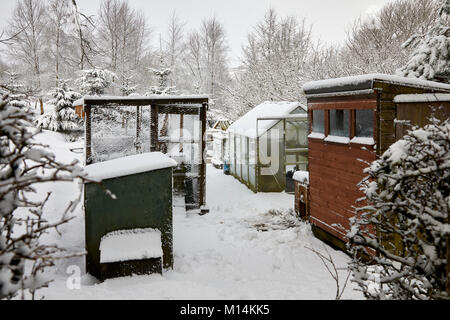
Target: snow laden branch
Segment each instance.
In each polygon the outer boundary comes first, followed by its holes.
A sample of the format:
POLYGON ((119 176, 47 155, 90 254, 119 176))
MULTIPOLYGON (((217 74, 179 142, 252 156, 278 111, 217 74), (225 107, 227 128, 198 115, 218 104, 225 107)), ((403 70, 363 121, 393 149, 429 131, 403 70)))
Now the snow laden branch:
POLYGON ((429 124, 423 128, 413 128, 403 139, 396 142, 377 160, 372 163, 365 171, 369 176, 360 183, 361 190, 366 194, 364 199, 368 204, 356 210, 356 215, 351 221, 351 229, 348 234, 354 258, 350 266, 353 272, 353 281, 357 283, 366 297, 374 299, 449 299, 450 295, 448 275, 449 243, 450 226, 449 221, 450 191, 450 120, 440 121, 432 117, 429 124), (374 285, 374 274, 377 280, 374 285))
POLYGON ((50 282, 42 276, 44 269, 53 265, 56 259, 77 255, 83 253, 71 253, 55 244, 46 244, 40 240, 42 236, 52 230, 59 233, 58 228, 72 219, 70 215, 80 202, 81 192, 79 197, 68 204, 67 208, 61 210, 61 217, 55 221, 48 221, 45 216, 45 205, 50 197, 49 193, 42 199, 35 200, 37 192, 36 188, 38 184, 48 182, 81 180, 90 181, 77 161, 67 164, 58 162, 45 145, 34 142, 31 123, 32 119, 31 113, 9 104, 8 98, 4 97, 0 102, 0 299, 11 299, 20 294, 21 298, 25 298, 28 293, 34 299, 35 292, 50 282))

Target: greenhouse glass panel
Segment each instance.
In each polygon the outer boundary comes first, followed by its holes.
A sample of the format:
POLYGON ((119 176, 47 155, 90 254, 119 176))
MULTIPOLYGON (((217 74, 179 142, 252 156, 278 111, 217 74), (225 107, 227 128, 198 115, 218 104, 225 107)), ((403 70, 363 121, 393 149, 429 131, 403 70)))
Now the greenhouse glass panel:
POLYGON ((244 137, 243 135, 242 140, 242 178, 244 181, 248 181, 248 137, 244 137))
POLYGON ((241 155, 241 136, 237 134, 235 142, 236 150, 236 175, 239 177, 241 177, 241 162, 242 164, 241 155))

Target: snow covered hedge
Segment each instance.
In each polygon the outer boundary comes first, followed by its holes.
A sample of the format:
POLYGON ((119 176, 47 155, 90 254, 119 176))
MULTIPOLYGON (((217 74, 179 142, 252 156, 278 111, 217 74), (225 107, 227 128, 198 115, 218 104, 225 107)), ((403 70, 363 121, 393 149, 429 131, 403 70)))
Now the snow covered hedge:
POLYGON ((350 266, 353 272, 354 278, 367 298, 380 299, 449 299, 448 267, 450 226, 449 221, 450 191, 450 119, 440 122, 432 117, 431 123, 423 128, 414 128, 405 137, 394 144, 377 160, 372 163, 365 171, 369 176, 361 183, 361 188, 365 195, 368 205, 358 209, 356 217, 351 221, 351 229, 347 236, 350 238, 351 250, 355 257, 350 266), (366 250, 370 248, 376 252, 370 264, 358 258, 358 254, 366 250), (377 285, 373 286, 373 275, 376 273, 377 285))
POLYGON ((72 255, 56 244, 47 244, 42 242, 41 237, 51 229, 55 229, 71 220, 70 213, 77 205, 77 201, 71 202, 66 209, 61 208, 61 217, 55 221, 48 221, 45 214, 45 205, 51 194, 41 195, 36 193, 36 184, 58 181, 72 181, 77 178, 87 179, 82 167, 76 161, 66 164, 58 162, 46 146, 36 143, 33 138, 32 115, 29 111, 11 105, 8 100, 0 99, 0 299, 8 299, 13 298, 20 294, 22 298, 33 297, 37 289, 47 285, 49 281, 42 276, 44 269, 54 264, 54 259, 72 255))

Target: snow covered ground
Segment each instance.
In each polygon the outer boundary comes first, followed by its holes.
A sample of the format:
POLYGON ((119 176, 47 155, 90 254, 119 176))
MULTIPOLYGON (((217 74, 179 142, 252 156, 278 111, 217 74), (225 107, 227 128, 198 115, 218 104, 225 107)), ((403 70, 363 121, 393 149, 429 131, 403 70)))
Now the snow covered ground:
MULTIPOLYGON (((328 273, 319 258, 305 247, 310 247, 325 253, 324 244, 313 236, 307 223, 300 223, 285 211, 293 206, 293 196, 283 193, 253 193, 235 179, 208 165, 207 170, 207 203, 211 210, 206 216, 186 215, 179 207, 174 210, 174 269, 165 271, 162 275, 134 276, 107 280, 102 283, 84 273, 84 257, 78 257, 60 261, 47 273, 56 280, 37 294, 49 299, 334 299, 336 287, 334 281, 328 273), (81 271, 81 288, 69 290, 67 283, 70 275, 65 272, 77 270, 77 265, 81 271), (269 214, 270 209, 281 210, 284 214, 274 211, 269 214)), ((46 241, 53 241, 74 251, 82 251, 84 247, 84 221, 81 208, 77 208, 75 219, 60 229, 61 235, 49 234, 46 241)), ((55 217, 64 209, 64 204, 76 197, 78 187, 76 183, 55 183, 39 186, 39 192, 53 191, 52 196, 47 206, 50 218, 55 217)), ((66 143, 61 134, 45 131, 36 138, 50 145, 59 160, 69 161, 82 155, 69 151, 77 145, 66 143)), ((349 258, 343 253, 326 246, 338 267, 345 267, 349 258)), ((347 299, 363 299, 362 295, 353 289, 354 285, 350 281, 342 298, 347 299)), ((342 270, 340 275, 342 284, 347 274, 342 270)))

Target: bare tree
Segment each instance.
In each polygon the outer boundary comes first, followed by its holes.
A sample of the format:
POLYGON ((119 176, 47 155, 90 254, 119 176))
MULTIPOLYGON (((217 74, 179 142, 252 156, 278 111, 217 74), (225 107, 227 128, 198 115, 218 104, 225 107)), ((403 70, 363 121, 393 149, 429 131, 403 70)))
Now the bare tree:
MULTIPOLYGON (((45 6, 42 1, 34 0, 19 0, 13 12, 13 14, 8 26, 8 36, 10 37, 8 49, 11 56, 17 61, 21 61, 28 69, 32 75, 32 84, 39 92, 42 88, 41 83, 41 64, 46 41, 44 36, 46 24, 45 10, 45 6)), ((41 110, 43 114, 43 105, 42 98, 40 98, 41 110)))
POLYGON ((264 101, 288 100, 301 101, 301 85, 312 77, 308 74, 309 66, 309 59, 313 48, 311 40, 311 28, 307 26, 305 20, 299 20, 292 16, 279 17, 274 9, 269 9, 265 15, 263 20, 256 25, 254 29, 247 37, 247 42, 243 48, 242 67, 235 74, 236 86, 227 90, 234 95, 235 105, 240 109, 239 113, 244 113, 255 106, 264 101))
POLYGON ((99 45, 102 49, 101 55, 110 70, 119 74, 129 70, 136 70, 139 66, 147 50, 146 45, 150 34, 150 30, 147 26, 146 20, 143 14, 130 7, 128 1, 110 0, 103 0, 100 7, 97 34, 99 45))
POLYGON ((91 56, 93 53, 97 53, 95 49, 95 45, 93 41, 92 30, 95 26, 92 18, 87 16, 78 10, 78 6, 76 0, 72 0, 72 5, 73 29, 75 34, 79 42, 79 57, 78 66, 81 71, 85 68, 85 63, 87 62, 89 66, 94 67, 94 65, 91 60, 91 56))
POLYGON ((167 31, 167 40, 165 41, 166 47, 166 51, 168 66, 172 72, 170 79, 170 86, 179 86, 180 82, 182 81, 181 76, 181 65, 180 61, 185 47, 184 38, 184 30, 185 24, 178 16, 174 10, 169 20, 167 31))
POLYGON ((48 60, 49 68, 53 65, 55 81, 55 86, 58 87, 61 78, 65 77, 61 74, 64 68, 70 68, 71 64, 70 62, 74 60, 73 55, 74 48, 73 44, 75 39, 70 32, 70 25, 72 14, 69 0, 49 0, 47 11, 48 22, 46 30, 46 37, 49 41, 47 43, 48 60))

